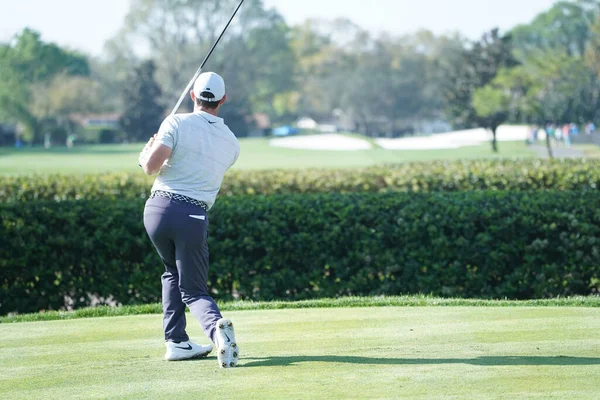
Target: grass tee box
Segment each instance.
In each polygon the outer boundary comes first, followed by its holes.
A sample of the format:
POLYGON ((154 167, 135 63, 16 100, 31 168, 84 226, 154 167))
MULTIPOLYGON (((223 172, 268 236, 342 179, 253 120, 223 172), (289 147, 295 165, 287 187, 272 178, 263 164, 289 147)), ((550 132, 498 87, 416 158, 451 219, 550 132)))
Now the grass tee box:
MULTIPOLYGON (((549 399, 593 399, 600 390, 600 308, 463 307, 299 309, 227 312, 226 316, 234 320, 243 357, 238 369, 220 370, 214 354, 204 360, 176 363, 162 361, 164 350, 159 315, 152 315, 9 324, 0 324, 0 391, 2 399, 210 398, 276 399, 549 399)), ((199 326, 188 324, 191 337, 206 343, 199 326)))

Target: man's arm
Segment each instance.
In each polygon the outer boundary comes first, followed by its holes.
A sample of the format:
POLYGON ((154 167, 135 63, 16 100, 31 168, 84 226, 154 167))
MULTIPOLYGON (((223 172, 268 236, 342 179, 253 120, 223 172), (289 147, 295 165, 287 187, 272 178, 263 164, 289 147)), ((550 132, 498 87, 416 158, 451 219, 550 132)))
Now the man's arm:
POLYGON ((153 136, 145 147, 149 148, 149 153, 147 157, 140 163, 145 173, 149 175, 154 175, 159 172, 165 161, 171 156, 172 152, 171 148, 160 143, 154 141, 157 135, 153 136))
POLYGON ((140 163, 146 174, 153 175, 159 172, 167 159, 169 159, 173 151, 175 144, 175 138, 178 127, 178 124, 174 116, 171 116, 166 118, 161 125, 159 132, 152 137, 148 142, 145 147, 140 158, 140 163))

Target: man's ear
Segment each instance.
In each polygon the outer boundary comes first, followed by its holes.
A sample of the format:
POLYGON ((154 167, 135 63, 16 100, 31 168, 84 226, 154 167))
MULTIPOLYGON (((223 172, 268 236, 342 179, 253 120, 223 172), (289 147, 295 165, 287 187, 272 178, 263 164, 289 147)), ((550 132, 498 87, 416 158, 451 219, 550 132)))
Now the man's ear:
POLYGON ((190 90, 190 96, 194 103, 196 103, 196 97, 193 90, 190 90))
POLYGON ((219 105, 223 105, 227 100, 227 95, 223 95, 225 96, 220 100, 219 105))

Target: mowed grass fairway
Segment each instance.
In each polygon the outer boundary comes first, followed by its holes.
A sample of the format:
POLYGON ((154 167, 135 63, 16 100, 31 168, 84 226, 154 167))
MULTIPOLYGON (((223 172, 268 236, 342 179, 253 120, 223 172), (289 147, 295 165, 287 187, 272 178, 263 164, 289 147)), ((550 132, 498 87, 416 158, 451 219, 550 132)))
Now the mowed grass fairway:
MULTIPOLYGON (((568 307, 382 307, 374 308, 300 309, 227 312, 235 324, 243 357, 239 369, 219 369, 214 354, 204 360, 170 363, 163 361, 164 348, 160 315, 149 315, 39 322, 0 324, 0 398, 5 399, 129 398, 134 399, 188 398, 295 399, 586 399, 597 398, 600 386, 600 309, 568 307)), ((188 318, 189 334, 203 343, 207 342, 196 322, 188 318)))
MULTIPOLYGON (((507 142, 499 144, 500 152, 495 155, 491 150, 491 144, 446 150, 396 151, 377 148, 360 151, 336 151, 302 150, 270 147, 268 139, 241 139, 241 154, 235 169, 269 169, 282 168, 291 169, 314 168, 346 168, 363 167, 388 163, 397 163, 415 161, 468 159, 479 158, 527 158, 536 156, 535 152, 530 149, 522 142, 507 142)), ((16 149, 12 148, 0 148, 0 174, 48 173, 87 174, 107 172, 141 172, 136 162, 143 144, 128 144, 126 145, 100 145, 76 146, 70 150, 65 147, 58 147, 47 150, 41 147, 16 149)))

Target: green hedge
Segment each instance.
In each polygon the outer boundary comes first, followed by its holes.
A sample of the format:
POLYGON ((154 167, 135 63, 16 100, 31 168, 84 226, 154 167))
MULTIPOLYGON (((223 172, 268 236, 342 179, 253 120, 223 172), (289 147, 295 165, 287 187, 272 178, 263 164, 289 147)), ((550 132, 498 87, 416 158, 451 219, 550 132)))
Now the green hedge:
MULTIPOLYGON (((496 190, 516 190, 521 191, 544 190, 597 190, 600 186, 600 161, 563 160, 559 161, 525 160, 516 162, 512 160, 504 161, 476 160, 472 161, 416 163, 354 170, 254 171, 233 171, 226 177, 221 191, 222 195, 286 194, 297 193, 410 192, 496 190)), ((139 199, 147 196, 152 184, 152 178, 139 173, 79 176, 64 176, 60 175, 0 177, 0 202, 16 202, 34 200, 45 200, 58 201, 84 199, 139 199)))
MULTIPOLYGON (((268 300, 385 294, 392 295, 424 293, 449 297, 529 299, 595 293, 600 284, 600 192, 550 192, 526 193, 496 192, 413 194, 380 194, 253 196, 222 198, 211 214, 211 285, 217 298, 230 299, 234 293, 245 299, 268 300)), ((76 307, 107 303, 138 304, 159 301, 161 265, 144 231, 142 222, 143 200, 119 201, 35 202, 0 206, 0 273, 0 314, 65 308, 70 302, 76 307)))

